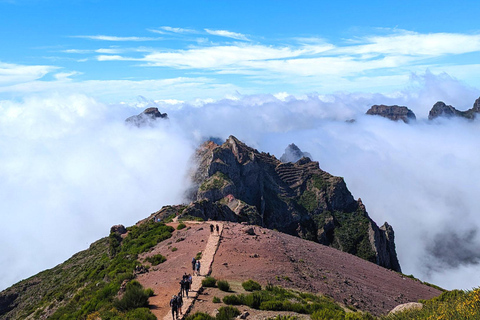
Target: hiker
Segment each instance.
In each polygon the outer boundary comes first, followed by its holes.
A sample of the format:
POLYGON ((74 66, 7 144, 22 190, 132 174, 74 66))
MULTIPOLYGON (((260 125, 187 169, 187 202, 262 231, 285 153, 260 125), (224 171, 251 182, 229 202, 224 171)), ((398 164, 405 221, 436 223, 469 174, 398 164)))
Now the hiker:
POLYGON ((177 305, 180 312, 180 315, 183 315, 182 309, 183 303, 183 301, 181 293, 179 293, 176 298, 177 302, 177 305))
POLYGON ((176 320, 178 317, 178 305, 177 296, 175 295, 173 295, 171 300, 170 301, 170 305, 172 309, 172 314, 173 320, 176 320))
POLYGON ((192 270, 195 275, 196 260, 195 258, 192 258, 192 270))
POLYGON ((180 282, 180 293, 181 295, 185 295, 186 287, 186 283, 185 279, 182 279, 180 282))
POLYGON ((214 227, 211 223, 210 226, 210 230, 212 234, 214 230, 214 227))
POLYGON ((192 277, 189 273, 189 275, 187 275, 186 280, 186 295, 188 299, 188 293, 191 288, 192 281, 192 277))
POLYGON ((200 260, 197 260, 196 265, 196 270, 198 277, 200 274, 200 266, 201 268, 200 260))
POLYGON ((217 223, 216 228, 217 235, 219 232, 219 226, 217 223))
POLYGON ((189 277, 186 272, 185 272, 183 276, 182 277, 183 284, 182 293, 183 291, 188 299, 188 292, 190 287, 189 278, 189 277))

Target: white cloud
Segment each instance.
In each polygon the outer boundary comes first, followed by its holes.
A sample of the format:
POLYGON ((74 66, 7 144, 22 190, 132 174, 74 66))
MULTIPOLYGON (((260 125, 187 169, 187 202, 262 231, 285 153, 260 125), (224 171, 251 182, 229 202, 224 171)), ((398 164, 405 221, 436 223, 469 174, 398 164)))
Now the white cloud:
MULTIPOLYGON (((480 129, 479 122, 453 121, 430 123, 425 120, 429 109, 439 98, 457 106, 450 101, 461 101, 470 106, 480 94, 479 90, 466 87, 449 76, 428 74, 412 77, 412 86, 389 96, 370 93, 294 96, 284 92, 279 94, 237 95, 232 98, 219 100, 205 99, 192 102, 170 100, 167 94, 171 86, 186 93, 202 86, 208 79, 196 83, 191 79, 173 79, 163 82, 153 82, 150 88, 163 87, 164 99, 141 99, 137 104, 106 105, 86 96, 68 92, 77 84, 66 81, 62 95, 41 93, 43 98, 33 97, 18 101, 2 100, 0 106, 0 211, 13 213, 0 216, 0 224, 9 226, 0 235, 0 242, 10 244, 0 248, 0 267, 8 277, 1 278, 0 288, 60 262, 98 238, 107 235, 110 226, 117 223, 131 224, 166 204, 180 203, 184 185, 183 175, 187 169, 187 159, 203 138, 212 136, 224 139, 231 133, 260 150, 280 156, 287 145, 293 142, 320 162, 320 168, 344 177, 355 198, 361 197, 371 217, 379 224, 388 221, 395 228, 397 248, 403 271, 447 288, 469 288, 480 285, 471 275, 476 266, 464 261, 457 267, 448 266, 448 253, 432 257, 431 243, 438 234, 446 235, 445 230, 463 233, 480 228, 480 220, 475 212, 480 204, 476 192, 480 178, 480 170, 476 169, 480 147, 477 137, 480 129), (406 105, 416 113, 419 122, 409 125, 363 114, 371 105, 380 103, 406 105), (148 106, 158 106, 170 119, 153 128, 134 129, 123 126, 123 120, 148 106), (449 268, 449 273, 435 269, 435 265, 449 268), (358 120, 352 124, 344 121, 353 118, 358 120), (23 201, 24 194, 29 194, 29 201, 23 201)), ((124 90, 139 91, 147 84, 119 80, 111 94, 124 90)), ((92 82, 87 85, 105 90, 103 82, 92 82)), ((163 96, 152 91, 147 96, 163 96)))
POLYGON ((233 32, 225 30, 220 30, 204 29, 207 33, 212 35, 230 38, 238 40, 249 41, 250 41, 244 34, 233 32))
POLYGON ((148 30, 155 33, 165 34, 166 32, 171 33, 177 33, 181 34, 192 33, 198 33, 196 30, 188 28, 182 28, 166 26, 163 26, 159 28, 162 30, 150 29, 148 30))
POLYGON ((102 35, 79 35, 77 36, 73 36, 71 37, 77 38, 81 38, 93 40, 110 41, 118 42, 135 41, 150 41, 159 40, 159 38, 145 37, 130 36, 128 37, 112 36, 102 35))
POLYGON ((54 71, 59 68, 53 66, 35 65, 31 66, 25 65, 21 65, 4 63, 0 62, 0 87, 10 85, 17 83, 32 81, 43 78, 47 74, 54 71))

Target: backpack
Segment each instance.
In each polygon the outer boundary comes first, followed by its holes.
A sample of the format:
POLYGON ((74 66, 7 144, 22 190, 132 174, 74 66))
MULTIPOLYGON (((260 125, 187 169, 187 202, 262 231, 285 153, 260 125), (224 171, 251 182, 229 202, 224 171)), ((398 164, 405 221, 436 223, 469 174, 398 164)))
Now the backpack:
POLYGON ((183 304, 183 300, 181 296, 182 295, 178 295, 176 298, 176 302, 177 306, 181 307, 183 304))
POLYGON ((173 309, 177 309, 178 307, 178 305, 177 301, 178 297, 174 296, 176 297, 174 297, 170 300, 170 304, 173 309))

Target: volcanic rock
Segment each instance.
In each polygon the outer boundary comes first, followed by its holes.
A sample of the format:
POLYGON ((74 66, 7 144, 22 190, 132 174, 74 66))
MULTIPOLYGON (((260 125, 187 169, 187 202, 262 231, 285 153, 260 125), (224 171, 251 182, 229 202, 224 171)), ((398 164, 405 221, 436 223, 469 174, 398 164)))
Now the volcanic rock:
POLYGON ((308 158, 312 158, 310 154, 307 152, 302 152, 299 147, 298 147, 293 143, 286 148, 284 154, 280 157, 280 161, 284 163, 288 162, 292 162, 292 163, 296 162, 302 158, 304 157, 308 158))
POLYGON ((276 230, 334 247, 396 271, 401 271, 396 254, 393 229, 387 223, 381 228, 369 217, 361 200, 356 201, 348 189, 343 178, 334 176, 320 169, 319 164, 307 158, 302 158, 294 163, 283 163, 273 156, 249 147, 231 135, 224 144, 219 145, 210 141, 204 144, 197 152, 196 158, 198 167, 192 178, 197 189, 190 193, 192 203, 182 211, 182 215, 199 217, 205 220, 223 220, 237 222, 246 222, 276 230))
POLYGON ((395 121, 402 120, 405 124, 416 120, 416 116, 411 110, 404 106, 399 106, 395 105, 391 106, 381 105, 374 105, 365 113, 368 115, 378 115, 389 119, 395 121))
POLYGON ((146 109, 141 113, 137 115, 129 117, 124 121, 128 124, 138 126, 136 127, 151 126, 158 119, 168 119, 168 115, 166 113, 162 113, 155 107, 151 107, 146 109))
POLYGON ((478 113, 480 113, 480 97, 475 102, 472 108, 465 111, 460 111, 450 105, 446 105, 444 102, 440 101, 434 104, 432 108, 429 113, 428 119, 431 120, 440 117, 450 118, 455 117, 462 117, 471 120, 473 120, 478 113))

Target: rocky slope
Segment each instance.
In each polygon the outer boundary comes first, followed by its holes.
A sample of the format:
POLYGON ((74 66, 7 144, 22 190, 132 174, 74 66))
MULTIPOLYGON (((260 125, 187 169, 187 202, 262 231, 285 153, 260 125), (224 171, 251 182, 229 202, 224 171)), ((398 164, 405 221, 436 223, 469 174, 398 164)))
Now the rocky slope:
POLYGON ((153 107, 145 109, 142 113, 130 117, 125 120, 126 123, 132 125, 139 127, 152 125, 156 121, 159 119, 168 119, 168 115, 165 113, 161 113, 158 109, 158 108, 153 107))
POLYGON ((475 118, 478 113, 480 113, 480 97, 475 102, 472 108, 465 111, 460 111, 450 105, 446 105, 444 102, 440 101, 435 104, 430 111, 428 116, 429 120, 432 120, 439 117, 444 117, 448 118, 455 117, 462 117, 471 120, 475 118))
POLYGON ((413 111, 404 106, 399 106, 395 105, 391 106, 381 105, 374 105, 365 113, 368 115, 378 115, 389 119, 395 121, 401 120, 405 123, 408 123, 417 119, 413 111))
POLYGON ((269 154, 257 152, 231 135, 224 144, 218 145, 210 141, 204 144, 197 152, 198 167, 193 177, 196 186, 190 195, 192 203, 187 206, 179 208, 166 208, 152 215, 157 219, 165 218, 178 210, 182 216, 192 216, 205 219, 245 222, 276 230, 327 245, 355 255, 389 269, 400 271, 401 269, 396 255, 393 228, 386 223, 380 228, 369 216, 360 199, 355 200, 347 188, 343 178, 333 176, 319 168, 319 164, 307 158, 303 158, 294 163, 284 163, 269 154))

